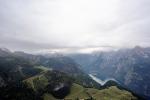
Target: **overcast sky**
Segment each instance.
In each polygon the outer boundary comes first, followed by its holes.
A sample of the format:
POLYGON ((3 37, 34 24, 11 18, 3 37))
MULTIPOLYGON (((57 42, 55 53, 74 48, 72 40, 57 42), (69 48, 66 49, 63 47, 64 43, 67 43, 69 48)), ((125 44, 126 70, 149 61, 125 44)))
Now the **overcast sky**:
POLYGON ((146 46, 150 46, 150 0, 0 0, 0 47, 5 47, 14 50, 20 50, 31 51, 52 49, 65 48, 93 48, 98 47, 105 48, 132 47, 136 45, 146 46))

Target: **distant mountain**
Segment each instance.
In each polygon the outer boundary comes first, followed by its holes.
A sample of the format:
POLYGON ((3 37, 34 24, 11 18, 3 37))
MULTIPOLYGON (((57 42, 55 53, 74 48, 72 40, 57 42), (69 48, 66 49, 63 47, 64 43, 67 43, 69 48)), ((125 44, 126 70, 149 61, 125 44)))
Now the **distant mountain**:
POLYGON ((81 65, 81 69, 85 71, 86 72, 87 72, 91 69, 89 69, 91 63, 92 64, 96 59, 97 61, 97 59, 99 55, 99 53, 83 54, 81 53, 77 54, 72 54, 66 55, 70 57, 74 60, 74 61, 81 65))
POLYGON ((124 86, 138 94, 146 98, 150 98, 150 57, 150 48, 143 48, 138 46, 132 49, 123 49, 116 51, 105 52, 101 52, 94 54, 83 55, 85 56, 77 54, 73 56, 71 54, 71 56, 77 63, 81 64, 82 68, 88 73, 95 75, 101 79, 114 78, 118 81, 124 86), (93 58, 93 55, 96 55, 95 58, 93 58), (78 59, 78 58, 83 58, 79 60, 78 59), (86 57, 88 56, 89 58, 86 57), (88 60, 91 59, 90 61, 88 60))

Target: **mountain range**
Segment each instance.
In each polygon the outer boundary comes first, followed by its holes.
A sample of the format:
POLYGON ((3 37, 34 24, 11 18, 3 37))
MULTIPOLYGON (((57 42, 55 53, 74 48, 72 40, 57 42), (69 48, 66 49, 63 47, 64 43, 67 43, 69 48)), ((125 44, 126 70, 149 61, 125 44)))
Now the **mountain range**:
POLYGON ((45 55, 35 55, 29 54, 22 52, 12 52, 7 49, 0 49, 0 99, 3 100, 58 100, 62 99, 69 100, 78 100, 82 99, 87 100, 98 100, 105 99, 122 100, 122 99, 127 100, 142 100, 139 96, 135 94, 131 91, 125 88, 113 81, 109 81, 103 86, 95 81, 83 70, 82 69, 82 65, 78 64, 74 59, 67 56, 59 55, 43 56, 45 55))

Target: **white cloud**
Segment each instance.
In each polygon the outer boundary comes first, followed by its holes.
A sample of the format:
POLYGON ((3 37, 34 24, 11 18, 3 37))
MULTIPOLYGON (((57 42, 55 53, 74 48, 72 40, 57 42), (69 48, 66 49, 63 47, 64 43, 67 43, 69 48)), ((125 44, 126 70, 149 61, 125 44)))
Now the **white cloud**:
POLYGON ((148 27, 150 23, 150 1, 148 0, 41 0, 11 0, 5 1, 7 0, 0 0, 0 35, 1 35, 0 40, 1 41, 0 46, 5 46, 12 49, 25 50, 29 51, 36 50, 46 49, 50 48, 79 47, 91 47, 104 46, 125 47, 139 45, 146 46, 150 46, 149 41, 150 34, 149 33, 150 29, 148 27))

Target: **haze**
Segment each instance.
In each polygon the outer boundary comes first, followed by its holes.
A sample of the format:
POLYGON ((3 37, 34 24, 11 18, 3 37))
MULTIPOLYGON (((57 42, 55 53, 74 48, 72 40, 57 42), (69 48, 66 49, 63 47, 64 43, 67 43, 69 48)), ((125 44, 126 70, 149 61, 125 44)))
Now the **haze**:
POLYGON ((0 0, 0 47, 8 48, 14 50, 23 50, 29 52, 33 51, 52 50, 67 50, 65 49, 76 50, 86 48, 98 48, 104 49, 105 48, 114 48, 133 47, 137 45, 146 47, 150 46, 150 27, 149 29, 150 23, 150 0, 0 0))

